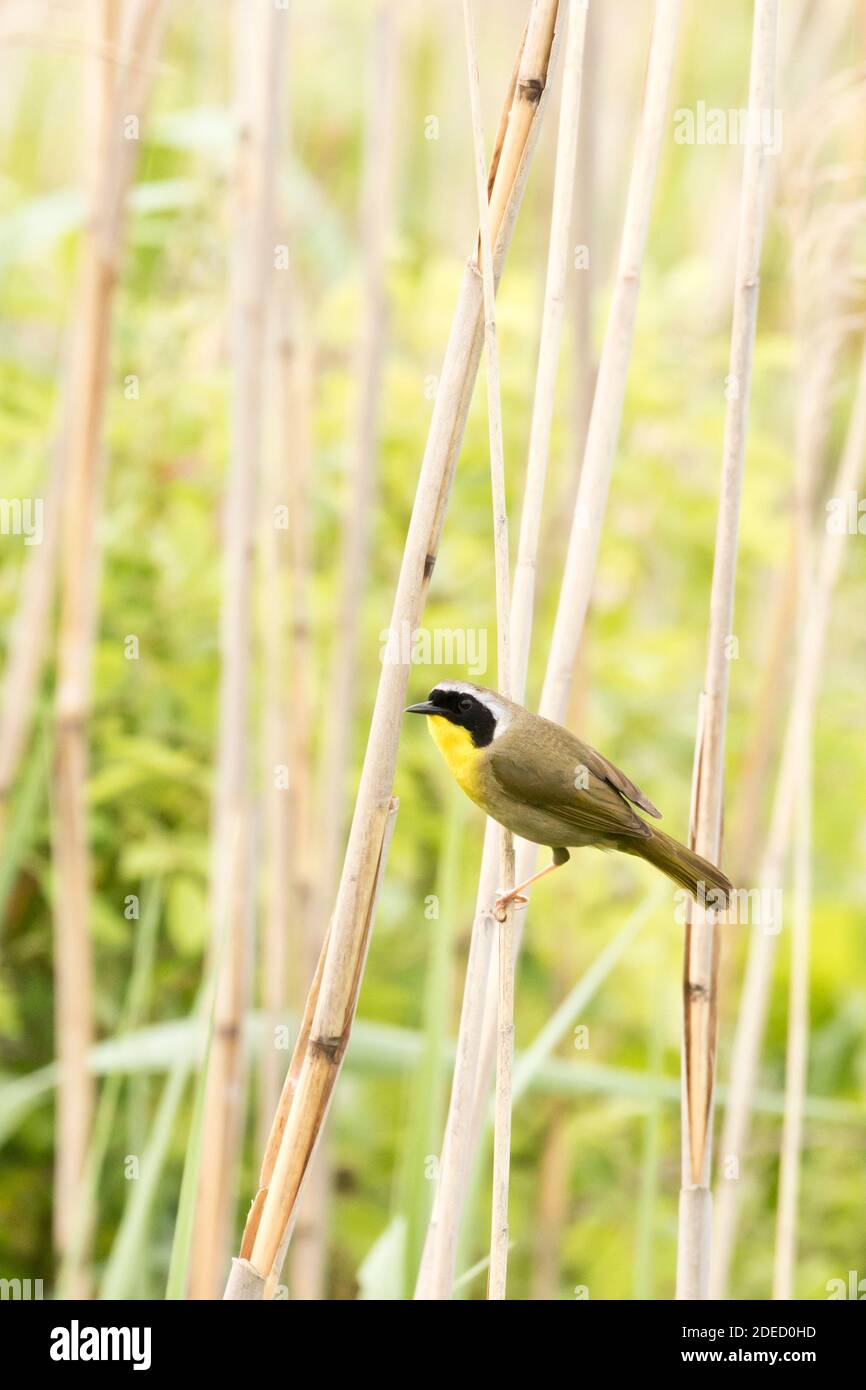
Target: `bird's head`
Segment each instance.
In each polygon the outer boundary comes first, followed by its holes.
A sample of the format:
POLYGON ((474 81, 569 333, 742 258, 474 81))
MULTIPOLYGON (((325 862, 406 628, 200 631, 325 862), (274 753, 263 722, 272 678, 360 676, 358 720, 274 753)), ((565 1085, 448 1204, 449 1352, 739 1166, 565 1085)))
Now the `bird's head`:
POLYGON ((475 748, 486 747, 501 733, 510 721, 510 712, 505 702, 494 692, 468 682, 442 681, 430 692, 426 701, 408 707, 405 712, 423 714, 431 721, 442 720, 466 730, 475 748))

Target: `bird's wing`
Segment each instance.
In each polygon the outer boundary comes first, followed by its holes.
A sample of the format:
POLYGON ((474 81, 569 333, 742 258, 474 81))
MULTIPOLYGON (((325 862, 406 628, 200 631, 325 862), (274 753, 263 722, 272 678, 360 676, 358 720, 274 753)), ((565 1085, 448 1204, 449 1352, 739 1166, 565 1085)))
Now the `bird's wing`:
MULTIPOLYGON (((603 758, 577 739, 566 743, 564 756, 560 730, 551 738, 544 727, 545 721, 539 720, 529 750, 521 753, 493 742, 489 757, 489 765, 495 779, 505 793, 519 802, 543 809, 581 831, 596 834, 600 840, 623 837, 641 839, 649 837, 653 832, 634 812, 608 771, 617 772, 603 758)), ((620 774, 616 774, 634 793, 638 790, 620 774)))
POLYGON ((579 759, 599 777, 607 782, 630 801, 654 818, 661 818, 661 813, 639 787, 606 758, 586 743, 571 735, 579 759))

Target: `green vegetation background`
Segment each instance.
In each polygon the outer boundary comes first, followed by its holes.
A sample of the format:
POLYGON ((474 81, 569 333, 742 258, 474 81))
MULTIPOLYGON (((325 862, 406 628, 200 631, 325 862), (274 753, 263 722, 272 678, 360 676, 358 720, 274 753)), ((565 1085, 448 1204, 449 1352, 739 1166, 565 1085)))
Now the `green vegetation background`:
MULTIPOLYGON (((163 894, 146 1018, 154 1026, 188 1016, 202 979, 218 661, 222 492, 228 441, 226 305, 232 137, 228 12, 196 2, 175 8, 151 115, 146 121, 115 310, 106 427, 108 467, 89 785, 99 1034, 115 1034, 140 922, 124 918, 126 896, 163 894), (139 637, 140 659, 124 658, 126 635, 139 637), (141 384, 138 400, 124 394, 131 373, 141 384)), ((698 695, 703 671, 727 370, 730 258, 741 150, 676 145, 665 141, 621 435, 579 681, 580 730, 650 792, 672 832, 685 837, 698 695)), ((512 1297, 532 1292, 545 1149, 553 1124, 564 1134, 566 1198, 558 1249, 560 1297, 670 1297, 673 1285, 679 1157, 678 1105, 653 1101, 652 1076, 678 1081, 681 935, 666 904, 638 936, 588 1009, 589 1049, 557 1052, 576 1079, 588 1065, 609 1068, 610 1083, 567 1096, 536 1087, 517 1106, 514 1131, 512 1297)), ((821 1299, 828 1279, 866 1271, 866 1186, 863 1179, 866 981, 863 689, 866 652, 866 541, 851 537, 827 646, 816 739, 810 1094, 853 1103, 847 1120, 810 1120, 804 1162, 798 1295, 821 1299)), ((473 181, 458 7, 439 4, 410 12, 401 52, 397 178, 387 277, 390 306, 377 503, 357 686, 356 770, 360 762, 398 564, 431 409, 425 382, 437 373, 464 257, 471 246, 473 181), (438 115, 439 140, 425 140, 425 116, 438 115)), ((281 178, 293 264, 309 303, 317 353, 313 504, 316 737, 326 737, 341 515, 347 493, 360 299, 358 209, 369 7, 333 1, 298 20, 291 75, 292 147, 281 178)), ((22 45, 0 115, 0 443, 5 497, 40 496, 57 421, 65 333, 73 306, 86 170, 81 60, 45 42, 22 45)), ((403 735, 396 787, 402 802, 359 1007, 359 1021, 420 1030, 428 954, 445 917, 454 933, 450 1017, 455 1032, 483 827, 479 812, 460 809, 422 726, 403 735), (449 823, 461 814, 453 894, 428 921, 449 823)), ((781 220, 771 212, 766 241, 742 522, 728 752, 728 832, 767 648, 771 585, 787 554, 796 384, 787 241, 781 220)), ((49 845, 51 670, 46 671, 34 740, 12 809, 16 838, 1 866, 4 918, 0 983, 1 1119, 15 1084, 53 1059, 51 890, 49 845)), ((346 1067, 331 1117, 335 1191, 330 1216, 328 1295, 354 1297, 358 1270, 400 1206, 403 1161, 411 1143, 412 1059, 397 1034, 394 1066, 379 1058, 346 1067)), ((518 982, 517 1047, 526 1045, 654 883, 649 867, 587 851, 534 895, 518 982)), ((537 347, 555 128, 551 110, 502 286, 499 311, 512 538, 516 537, 537 347)), ((432 629, 486 629, 490 664, 483 683, 495 684, 495 626, 484 388, 478 385, 424 623, 432 629)), ((604 329, 652 7, 604 48, 593 266, 595 343, 604 329)), ((51 1278, 52 1115, 48 1091, 4 1131, 0 1161, 0 1276, 51 1278)), ((672 106, 745 103, 751 7, 741 2, 719 13, 688 5, 672 106)), ((575 351, 567 323, 552 453, 528 700, 537 701, 555 605, 575 477, 575 351)), ((761 1114, 743 1163, 744 1214, 734 1287, 745 1298, 769 1294, 780 1121, 761 1114)), ((106 1262, 129 1194, 123 1156, 143 1149, 166 1068, 144 1060, 123 1093, 99 1195, 96 1264, 106 1262)), ((190 1115, 188 1093, 175 1124, 141 1247, 136 1293, 162 1297, 190 1115)), ((520 28, 519 5, 478 9, 486 125, 490 134, 520 28)), ((776 1093, 783 1084, 788 951, 782 936, 760 1083, 776 1093)), ((719 1071, 724 1081, 747 932, 735 928, 727 944, 719 1071)), ((0 620, 8 634, 25 553, 20 536, 0 537, 0 620)), ((486 1169, 476 1187, 463 1269, 483 1254, 490 1208, 486 1169)), ((258 1169, 251 1072, 251 1117, 237 1199, 240 1221, 258 1169)), ((849 380, 840 381, 821 497, 825 498, 850 402, 849 380)), ((420 699, 443 671, 416 666, 409 695, 420 699)), ((462 1292, 483 1296, 483 1273, 462 1292)))

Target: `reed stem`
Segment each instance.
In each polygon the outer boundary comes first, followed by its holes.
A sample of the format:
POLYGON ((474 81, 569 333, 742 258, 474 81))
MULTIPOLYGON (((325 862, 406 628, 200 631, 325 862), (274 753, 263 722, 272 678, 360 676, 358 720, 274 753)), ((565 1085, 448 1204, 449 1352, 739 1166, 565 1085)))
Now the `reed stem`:
MULTIPOLYGON (((265 1280, 280 1263, 291 1228, 301 1186, 323 1122, 348 1040, 368 942, 376 887, 391 810, 391 790, 410 667, 401 654, 383 664, 311 1032, 291 1106, 274 1120, 282 1134, 279 1157, 269 1187, 261 1189, 248 1222, 249 1261, 265 1280)), ((439 384, 393 606, 390 629, 395 635, 414 630, 420 618, 435 563, 453 475, 480 356, 482 333, 482 287, 476 264, 469 264, 465 271, 439 384)), ((534 0, 522 50, 535 55, 535 68, 522 86, 513 83, 506 105, 514 119, 501 120, 492 167, 491 228, 495 275, 500 275, 540 125, 556 12, 555 0, 534 0)))
MULTIPOLYGON (((591 586, 630 356, 642 259, 665 120, 679 14, 679 0, 659 0, 650 54, 644 106, 632 170, 620 258, 620 275, 605 338, 558 609, 540 709, 541 714, 562 723, 586 609, 579 596, 591 586)), ((497 1035, 495 996, 488 986, 493 944, 485 920, 495 888, 494 832, 488 822, 467 971, 450 1106, 443 1145, 439 1190, 431 1221, 416 1297, 449 1297, 454 1273, 458 1233, 467 1178, 483 1125, 497 1035)), ((530 876, 538 847, 523 841, 518 843, 516 877, 519 882, 530 876)), ((527 548, 538 524, 530 519, 525 532, 527 548)), ((513 654, 525 670, 529 655, 515 649, 513 654)), ((524 682, 513 681, 515 699, 522 697, 524 682)), ((522 641, 528 641, 530 628, 521 621, 522 641)), ((540 488, 532 487, 535 505, 540 505, 540 488)), ((527 549, 525 563, 534 565, 536 556, 527 549)), ((523 923, 518 923, 516 953, 523 923)))
MULTIPOLYGON (((54 1217, 55 1244, 59 1254, 72 1256, 93 1112, 93 1087, 87 1060, 94 1033, 90 899, 90 872, 86 803, 89 719, 99 560, 97 529, 102 504, 104 419, 112 310, 126 196, 131 183, 139 141, 124 138, 124 118, 143 115, 161 37, 165 6, 159 0, 149 5, 137 2, 121 12, 110 2, 97 9, 103 41, 109 49, 118 33, 124 50, 137 55, 140 67, 106 69, 101 80, 101 117, 89 229, 85 240, 74 345, 71 355, 63 478, 64 496, 60 615, 55 702, 55 794, 52 819, 52 849, 55 932, 55 1045, 62 1077, 58 1090, 54 1217)), ((67 1268, 70 1288, 82 1292, 86 1251, 81 1243, 75 1252, 82 1268, 67 1268)), ((28 661, 28 679, 37 668, 28 661)))
MULTIPOLYGON (((766 1021, 773 964, 781 921, 775 921, 751 931, 747 969, 732 1050, 729 1091, 719 1149, 720 1161, 726 1171, 715 1201, 710 1297, 726 1297, 737 1227, 742 1168, 746 1151, 759 1060, 766 1021)), ((759 889, 769 895, 780 890, 802 775, 800 759, 804 733, 815 701, 822 666, 831 598, 841 569, 846 537, 843 531, 826 529, 820 542, 803 635, 800 642, 767 842, 759 879, 759 889)), ((839 467, 829 496, 847 498, 863 477, 866 454, 866 347, 864 343, 850 419, 839 467)))
POLYGON ((214 799, 210 903, 213 959, 220 924, 225 923, 226 941, 219 968, 214 1027, 204 1104, 203 1148, 190 1261, 189 1296, 194 1299, 214 1298, 222 1285, 223 1254, 228 1237, 242 1108, 243 1083, 242 1022, 249 1000, 254 914, 250 745, 250 703, 255 536, 261 462, 265 355, 274 258, 275 198, 279 150, 279 117, 284 70, 287 12, 275 6, 256 7, 252 14, 240 3, 235 10, 237 64, 235 74, 239 132, 236 169, 235 223, 231 270, 231 451, 224 507, 225 552, 220 636, 221 658, 218 748, 214 799))
MULTIPOLYGON (((721 848, 729 668, 740 516, 766 196, 768 151, 761 140, 748 143, 745 153, 720 493, 711 594, 706 670, 699 705, 693 777, 689 843, 701 856, 717 864, 721 848)), ((710 1152, 717 1030, 720 929, 715 913, 689 901, 685 931, 683 985, 683 1047, 682 1156, 677 1291, 678 1299, 706 1299, 709 1295, 709 1260, 711 1233, 710 1152)), ((761 113, 774 110, 778 0, 755 0, 749 106, 755 129, 760 127, 761 113)))

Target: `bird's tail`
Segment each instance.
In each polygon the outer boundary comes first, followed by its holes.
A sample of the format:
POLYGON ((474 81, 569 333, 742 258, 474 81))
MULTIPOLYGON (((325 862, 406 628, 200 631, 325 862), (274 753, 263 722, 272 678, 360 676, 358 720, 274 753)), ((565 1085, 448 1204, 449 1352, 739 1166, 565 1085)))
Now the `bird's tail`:
POLYGON ((720 910, 727 906, 734 891, 733 885, 721 870, 699 855, 659 829, 652 827, 651 837, 631 843, 630 850, 659 869, 676 883, 688 890, 697 901, 705 903, 708 907, 720 910))

